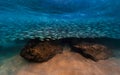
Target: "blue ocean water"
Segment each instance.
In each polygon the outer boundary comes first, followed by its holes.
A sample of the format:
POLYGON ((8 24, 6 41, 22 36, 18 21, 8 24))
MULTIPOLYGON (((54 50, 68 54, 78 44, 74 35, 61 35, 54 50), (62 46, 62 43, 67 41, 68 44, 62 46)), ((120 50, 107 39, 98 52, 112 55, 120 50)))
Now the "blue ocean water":
POLYGON ((9 51, 13 52, 13 54, 18 52, 20 51, 16 49, 21 49, 22 46, 23 48, 23 43, 22 45, 17 43, 18 45, 19 46, 15 46, 16 43, 14 42, 13 44, 13 41, 19 40, 23 40, 28 38, 32 38, 39 37, 40 39, 49 38, 58 39, 60 38, 77 37, 83 38, 88 37, 92 37, 92 38, 96 37, 100 38, 101 37, 107 37, 111 38, 120 39, 120 0, 0 0, 0 52, 1 58, 5 56, 7 56, 11 54, 9 51))
MULTIPOLYGON (((80 72, 84 71, 83 72, 88 75, 86 72, 89 71, 88 73, 94 70, 95 68, 95 74, 108 75, 108 74, 115 75, 113 74, 119 75, 120 70, 120 64, 119 66, 120 58, 120 0, 0 0, 0 75, 22 75, 27 74, 26 73, 33 75, 32 74, 32 72, 36 74, 37 75, 42 74, 46 75, 47 71, 51 71, 50 72, 54 71, 54 67, 59 72, 55 71, 55 74, 63 71, 64 69, 63 73, 69 71, 68 69, 63 67, 65 63, 61 61, 63 60, 54 61, 54 59, 52 63, 46 63, 42 65, 38 66, 29 64, 25 62, 22 58, 18 56, 21 50, 29 39, 37 38, 39 37, 41 41, 45 38, 58 39, 65 38, 69 38, 73 37, 78 38, 94 38, 95 42, 102 44, 109 47, 112 51, 114 56, 106 61, 104 61, 96 63, 92 63, 88 61, 81 62, 81 61, 76 62, 76 57, 73 62, 73 60, 68 60, 71 63, 70 65, 67 62, 67 66, 71 66, 72 63, 73 64, 72 66, 76 68, 71 69, 70 73, 75 71, 75 73, 77 69, 80 72), (62 67, 59 69, 56 68, 54 62, 56 63, 60 62, 62 63, 59 63, 62 67), (21 67, 26 67, 22 69, 21 70, 21 67), (77 62, 80 65, 76 65, 77 62), (36 71, 40 69, 42 71, 36 71), (44 74, 43 70, 46 70, 44 74), (84 68, 83 67, 84 63, 85 64, 84 68), (85 71, 81 70, 84 69, 85 68, 85 71), (21 74, 23 69, 23 74, 21 74), (89 66, 88 68, 85 67, 89 66), (80 69, 77 68, 78 66, 80 69), (98 66, 95 65, 97 64, 98 66)), ((66 54, 68 59, 68 57, 70 53, 66 54)), ((63 59, 65 57, 63 56, 61 55, 63 59)), ((70 59, 74 59, 70 57, 69 57, 70 59)), ((65 62, 67 59, 65 58, 65 62)), ((78 57, 77 60, 79 59, 78 57)))
POLYGON ((60 0, 15 0, 0 0, 0 32, 1 37, 0 38, 4 40, 8 39, 9 40, 21 39, 38 37, 42 39, 45 38, 56 38, 54 39, 69 37, 105 37, 120 38, 120 22, 119 24, 120 11, 118 7, 120 6, 120 1, 118 0, 112 1, 114 0, 73 0, 66 0, 68 1, 60 0))

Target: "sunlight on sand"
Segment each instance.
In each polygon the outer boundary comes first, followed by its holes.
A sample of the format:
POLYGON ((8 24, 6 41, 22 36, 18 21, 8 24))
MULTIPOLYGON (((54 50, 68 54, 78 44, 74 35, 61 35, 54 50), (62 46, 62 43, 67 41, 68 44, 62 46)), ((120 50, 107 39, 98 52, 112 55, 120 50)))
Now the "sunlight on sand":
POLYGON ((65 51, 61 54, 59 54, 55 56, 55 57, 48 61, 43 63, 29 63, 27 62, 19 56, 16 56, 12 58, 7 60, 0 68, 0 75, 119 75, 120 73, 120 59, 112 58, 111 58, 107 60, 102 60, 98 62, 95 62, 89 59, 86 59, 79 54, 78 53, 74 53, 69 51, 65 51))

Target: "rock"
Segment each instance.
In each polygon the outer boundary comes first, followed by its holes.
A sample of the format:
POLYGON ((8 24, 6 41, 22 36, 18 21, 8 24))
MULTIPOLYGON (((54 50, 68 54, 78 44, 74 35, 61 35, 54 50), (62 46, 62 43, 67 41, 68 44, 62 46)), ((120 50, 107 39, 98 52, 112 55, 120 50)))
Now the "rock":
POLYGON ((23 48, 20 54, 22 57, 29 61, 36 62, 43 62, 48 60, 57 54, 62 52, 63 49, 59 41, 55 41, 51 40, 53 41, 49 40, 41 41, 38 39, 32 39, 34 40, 30 40, 27 45, 23 48))
POLYGON ((75 45, 74 44, 74 48, 76 48, 78 52, 80 52, 82 55, 95 61, 109 59, 107 58, 111 57, 111 55, 112 55, 110 50, 105 46, 100 44, 90 43, 80 43, 75 45))
POLYGON ((90 42, 92 41, 86 42, 87 41, 83 42, 78 39, 72 40, 73 39, 68 39, 52 40, 48 39, 41 41, 37 38, 36 39, 30 40, 27 44, 22 50, 20 54, 22 57, 29 61, 36 62, 43 62, 48 60, 57 54, 63 52, 63 50, 67 50, 63 48, 67 47, 66 46, 70 48, 70 50, 75 51, 73 52, 77 52, 84 56, 84 57, 89 58, 95 61, 108 59, 112 55, 111 50, 104 45, 103 45, 96 43, 90 42))

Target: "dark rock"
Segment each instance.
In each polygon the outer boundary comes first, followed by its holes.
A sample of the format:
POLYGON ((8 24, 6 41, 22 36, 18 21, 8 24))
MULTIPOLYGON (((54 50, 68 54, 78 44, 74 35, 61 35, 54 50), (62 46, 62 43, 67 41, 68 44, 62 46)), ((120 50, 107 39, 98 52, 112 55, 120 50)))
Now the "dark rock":
POLYGON ((47 41, 49 40, 41 41, 38 39, 32 39, 34 40, 30 40, 27 45, 23 48, 20 54, 22 57, 29 61, 36 62, 43 62, 48 60, 57 54, 62 52, 63 49, 59 41, 52 41, 54 40, 50 41, 52 40, 47 41))
POLYGON ((80 43, 76 45, 74 45, 74 48, 76 48, 78 53, 79 51, 82 55, 95 61, 107 59, 110 57, 112 56, 110 55, 112 55, 110 50, 105 46, 100 44, 90 43, 80 43))
POLYGON ((29 61, 36 62, 43 62, 48 60, 53 57, 57 54, 63 52, 63 48, 65 51, 65 46, 69 47, 70 48, 72 49, 69 49, 75 52, 77 52, 84 56, 84 57, 89 58, 95 61, 108 59, 112 55, 111 50, 104 45, 98 43, 92 42, 94 41, 93 39, 89 40, 88 38, 87 40, 81 39, 83 40, 79 39, 81 40, 75 38, 71 39, 66 39, 68 38, 64 39, 54 40, 47 39, 43 41, 40 41, 37 37, 36 39, 30 40, 27 44, 22 50, 20 54, 22 57, 29 61))

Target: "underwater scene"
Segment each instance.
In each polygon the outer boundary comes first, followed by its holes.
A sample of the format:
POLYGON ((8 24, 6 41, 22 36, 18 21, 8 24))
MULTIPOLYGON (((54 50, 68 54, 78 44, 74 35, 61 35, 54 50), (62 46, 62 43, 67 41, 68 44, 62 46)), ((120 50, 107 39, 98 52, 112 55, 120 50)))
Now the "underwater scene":
POLYGON ((120 75, 120 0, 0 0, 0 75, 120 75))

